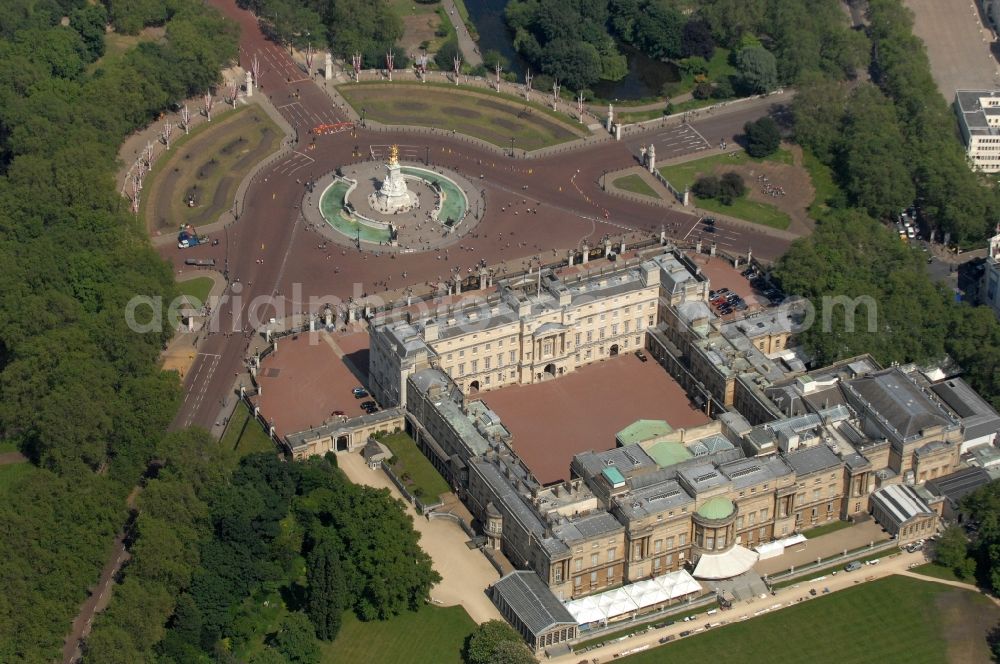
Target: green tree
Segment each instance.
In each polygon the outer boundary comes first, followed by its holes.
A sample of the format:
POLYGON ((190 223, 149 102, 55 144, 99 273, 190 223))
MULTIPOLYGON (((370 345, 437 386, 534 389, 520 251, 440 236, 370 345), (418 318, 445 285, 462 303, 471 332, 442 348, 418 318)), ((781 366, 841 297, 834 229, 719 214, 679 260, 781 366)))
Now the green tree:
POLYGON ((466 642, 463 657, 466 664, 537 664, 537 661, 520 636, 509 624, 501 620, 490 620, 478 626, 468 638, 466 642))
POLYGON ((707 61, 712 59, 715 51, 715 42, 708 24, 702 18, 693 18, 685 23, 682 31, 681 48, 684 57, 698 56, 707 61))
POLYGON ((940 565, 950 569, 963 576, 966 569, 966 562, 969 558, 968 551, 968 541, 962 528, 957 525, 951 525, 946 528, 937 539, 935 546, 935 561, 940 565))
POLYGON ((342 565, 335 547, 331 541, 323 540, 311 551, 307 559, 307 574, 308 588, 307 613, 315 628, 316 634, 321 640, 330 641, 335 639, 341 626, 343 612, 348 604, 345 585, 342 576, 342 565))
POLYGON ((756 45, 738 50, 736 57, 736 64, 739 74, 741 87, 749 94, 763 94, 773 91, 778 85, 778 80, 775 56, 764 48, 756 45))
POLYGON ((285 657, 286 661, 292 664, 318 664, 320 657, 320 651, 312 623, 306 615, 300 612, 290 612, 283 620, 279 630, 273 640, 274 648, 285 657))
POLYGON ((744 126, 744 131, 747 143, 746 149, 748 154, 755 158, 763 158, 776 152, 780 146, 781 136, 777 123, 768 115, 755 121, 747 122, 744 126))
POLYGON ((461 54, 458 44, 457 37, 452 37, 443 42, 434 56, 434 60, 437 67, 443 71, 451 71, 454 66, 454 58, 460 56, 461 54))

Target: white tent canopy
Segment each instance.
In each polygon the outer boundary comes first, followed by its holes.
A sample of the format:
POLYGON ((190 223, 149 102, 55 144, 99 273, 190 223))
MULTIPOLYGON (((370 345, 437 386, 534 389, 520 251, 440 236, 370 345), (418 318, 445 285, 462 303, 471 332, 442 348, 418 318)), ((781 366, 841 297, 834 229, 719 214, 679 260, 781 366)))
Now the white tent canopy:
POLYGON ((739 575, 751 569, 759 558, 759 554, 737 545, 723 553, 702 555, 694 571, 694 576, 698 578, 711 579, 724 579, 739 575))
POLYGON ((567 602, 566 607, 580 625, 598 622, 606 623, 620 616, 663 603, 667 601, 701 591, 702 587, 687 571, 682 570, 621 587, 595 595, 567 602))

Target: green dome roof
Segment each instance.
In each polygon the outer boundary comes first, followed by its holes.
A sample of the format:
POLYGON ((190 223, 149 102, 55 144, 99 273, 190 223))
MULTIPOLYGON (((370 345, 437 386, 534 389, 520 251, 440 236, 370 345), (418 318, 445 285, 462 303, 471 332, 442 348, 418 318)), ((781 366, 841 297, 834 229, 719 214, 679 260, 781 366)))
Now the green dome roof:
POLYGON ((697 514, 708 519, 723 519, 731 515, 735 510, 735 506, 733 502, 726 498, 722 497, 716 497, 709 500, 697 510, 697 514))

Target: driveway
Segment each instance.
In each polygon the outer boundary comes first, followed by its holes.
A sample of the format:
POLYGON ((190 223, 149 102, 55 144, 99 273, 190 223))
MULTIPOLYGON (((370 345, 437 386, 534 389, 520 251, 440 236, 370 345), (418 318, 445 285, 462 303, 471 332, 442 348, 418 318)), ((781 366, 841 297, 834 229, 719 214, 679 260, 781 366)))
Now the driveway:
MULTIPOLYGON (((479 623, 502 618, 494 605, 485 594, 485 589, 499 579, 499 575, 479 550, 467 548, 468 535, 455 523, 446 519, 429 520, 417 513, 412 505, 407 504, 406 510, 413 519, 414 527, 421 535, 420 546, 432 557, 434 569, 442 576, 442 581, 433 587, 430 594, 433 603, 445 606, 462 605, 473 620, 479 623)), ((387 488, 394 497, 404 500, 400 493, 381 469, 371 470, 359 453, 343 453, 336 456, 338 464, 352 482, 378 488, 387 488)))

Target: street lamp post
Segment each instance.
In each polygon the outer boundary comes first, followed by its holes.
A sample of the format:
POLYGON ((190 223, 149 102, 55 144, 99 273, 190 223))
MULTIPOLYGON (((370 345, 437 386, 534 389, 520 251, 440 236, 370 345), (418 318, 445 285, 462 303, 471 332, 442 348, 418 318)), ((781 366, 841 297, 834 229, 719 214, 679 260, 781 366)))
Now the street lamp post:
POLYGON ((425 145, 425 166, 429 166, 429 145, 425 145))
POLYGON ((366 128, 365 116, 366 112, 366 108, 362 106, 361 113, 361 127, 366 128))
POLYGON ((607 170, 603 168, 601 183, 602 191, 606 191, 606 178, 607 170))
POLYGON ((514 155, 514 149, 515 137, 511 137, 510 140, 511 146, 510 151, 510 155, 513 159, 514 155))

